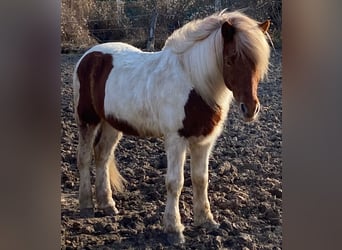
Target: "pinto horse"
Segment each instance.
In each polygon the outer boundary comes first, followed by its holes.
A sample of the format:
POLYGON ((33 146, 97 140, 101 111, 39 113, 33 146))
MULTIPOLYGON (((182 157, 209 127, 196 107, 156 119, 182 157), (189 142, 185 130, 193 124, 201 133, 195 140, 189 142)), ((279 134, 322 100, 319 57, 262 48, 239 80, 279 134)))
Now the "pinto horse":
POLYGON ((194 224, 200 226, 218 227, 212 215, 208 198, 208 163, 211 150, 223 127, 232 99, 237 100, 243 119, 248 122, 255 120, 260 110, 257 89, 259 81, 267 75, 270 52, 267 38, 270 21, 258 22, 239 12, 223 12, 199 20, 191 21, 171 34, 160 52, 144 52, 139 49, 124 43, 106 43, 94 46, 83 55, 76 65, 73 81, 75 116, 79 131, 79 140, 77 158, 77 165, 80 173, 79 202, 81 216, 93 216, 94 210, 90 177, 90 168, 93 151, 96 168, 95 192, 98 208, 108 215, 118 214, 118 210, 112 197, 112 191, 121 191, 124 181, 115 165, 114 150, 123 134, 145 137, 164 137, 167 159, 167 170, 166 179, 167 199, 163 221, 169 242, 176 244, 184 242, 183 229, 179 208, 179 199, 184 181, 183 170, 187 149, 191 157, 191 177, 193 189, 194 224))

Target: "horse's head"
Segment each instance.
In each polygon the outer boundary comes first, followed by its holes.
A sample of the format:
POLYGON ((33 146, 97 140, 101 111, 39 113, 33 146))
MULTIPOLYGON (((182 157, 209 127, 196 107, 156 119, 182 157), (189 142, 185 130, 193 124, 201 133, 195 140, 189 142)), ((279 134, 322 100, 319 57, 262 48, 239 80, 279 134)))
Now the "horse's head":
MULTIPOLYGON (((240 40, 235 39, 239 30, 227 21, 222 24, 221 31, 223 38, 223 75, 225 84, 233 93, 235 99, 239 105, 240 109, 245 121, 252 121, 256 118, 258 113, 260 110, 260 105, 257 94, 257 89, 259 82, 262 77, 257 67, 257 62, 249 57, 248 51, 243 51, 243 48, 237 43, 241 43, 241 39, 248 39, 248 37, 240 37, 240 40)), ((270 24, 269 19, 263 23, 259 24, 259 30, 255 30, 254 32, 258 32, 262 35, 267 32, 270 24)), ((247 48, 251 50, 254 48, 247 48)))

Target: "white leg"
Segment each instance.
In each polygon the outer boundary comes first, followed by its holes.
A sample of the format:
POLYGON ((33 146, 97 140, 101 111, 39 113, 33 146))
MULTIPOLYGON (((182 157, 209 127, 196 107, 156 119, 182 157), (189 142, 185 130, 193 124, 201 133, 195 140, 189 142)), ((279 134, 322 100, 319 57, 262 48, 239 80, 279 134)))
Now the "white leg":
POLYGON ((79 170, 80 176, 79 197, 80 215, 83 217, 89 217, 93 216, 94 210, 93 212, 94 205, 93 205, 91 184, 90 177, 90 168, 92 157, 92 148, 97 126, 88 124, 86 125, 79 125, 79 138, 77 154, 77 165, 79 170))
POLYGON ((208 168, 209 158, 212 146, 212 144, 201 145, 199 144, 190 144, 191 162, 191 177, 193 188, 193 195, 194 217, 194 222, 196 226, 217 227, 218 225, 214 220, 210 208, 207 189, 208 189, 208 168))
POLYGON ((171 244, 178 244, 184 242, 184 238, 183 233, 184 227, 181 222, 181 219, 179 211, 179 199, 183 185, 184 181, 183 169, 186 153, 187 141, 177 135, 173 135, 165 138, 165 145, 167 156, 167 171, 166 180, 167 198, 165 211, 164 218, 164 226, 165 230, 168 235, 168 239, 171 244))
POLYGON ((115 203, 112 197, 112 193, 110 177, 110 168, 116 168, 115 163, 114 154, 114 150, 118 142, 122 135, 122 133, 114 129, 107 123, 103 122, 101 125, 101 133, 100 138, 94 148, 95 154, 96 176, 95 186, 96 188, 96 198, 99 209, 103 210, 106 215, 111 215, 119 213, 116 207, 115 208, 115 203))

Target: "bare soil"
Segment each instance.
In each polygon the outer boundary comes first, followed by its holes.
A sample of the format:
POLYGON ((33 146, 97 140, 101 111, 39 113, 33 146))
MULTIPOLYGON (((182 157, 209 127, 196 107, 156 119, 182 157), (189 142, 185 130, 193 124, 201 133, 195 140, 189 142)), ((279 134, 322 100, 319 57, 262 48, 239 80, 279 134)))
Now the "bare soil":
MULTIPOLYGON (((61 61, 61 228, 61 249, 244 249, 282 249, 282 160, 281 156, 282 140, 281 57, 281 50, 272 50, 270 74, 268 80, 259 85, 259 97, 262 107, 258 121, 251 123, 244 123, 240 118, 237 105, 233 102, 224 130, 212 152, 209 169, 209 197, 214 218, 221 224, 218 229, 209 230, 194 227, 192 217, 192 193, 188 158, 185 167, 185 182, 180 201, 180 207, 186 243, 179 246, 168 246, 162 227, 162 220, 166 198, 164 179, 166 172, 166 160, 162 139, 144 139, 126 136, 121 140, 116 152, 116 156, 121 173, 128 182, 124 192, 113 196, 121 214, 114 216, 105 216, 98 211, 93 218, 80 218, 78 207, 78 193, 79 175, 76 164, 77 128, 73 117, 72 88, 72 71, 81 54, 61 54, 61 61)), ((92 177, 94 182, 95 173, 92 167, 92 177)))

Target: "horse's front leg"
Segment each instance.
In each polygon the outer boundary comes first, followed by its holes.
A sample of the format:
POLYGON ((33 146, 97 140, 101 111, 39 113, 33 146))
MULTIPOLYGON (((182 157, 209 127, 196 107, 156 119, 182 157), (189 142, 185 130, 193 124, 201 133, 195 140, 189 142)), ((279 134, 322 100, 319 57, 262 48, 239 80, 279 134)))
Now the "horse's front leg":
POLYGON ((185 241, 183 234, 184 227, 181 222, 181 219, 179 209, 179 199, 181 192, 183 186, 184 180, 183 170, 186 152, 187 142, 182 138, 176 135, 165 138, 165 145, 167 156, 167 171, 166 180, 167 198, 165 211, 164 218, 164 228, 167 234, 168 239, 169 243, 173 244, 177 244, 182 243, 185 241))
POLYGON ((212 144, 201 145, 199 144, 190 144, 191 162, 191 177, 193 188, 193 195, 194 217, 194 222, 196 226, 202 226, 210 228, 215 228, 219 225, 214 221, 213 216, 210 210, 210 206, 208 198, 208 191, 207 193, 208 185, 208 169, 209 157, 212 146, 212 144))

